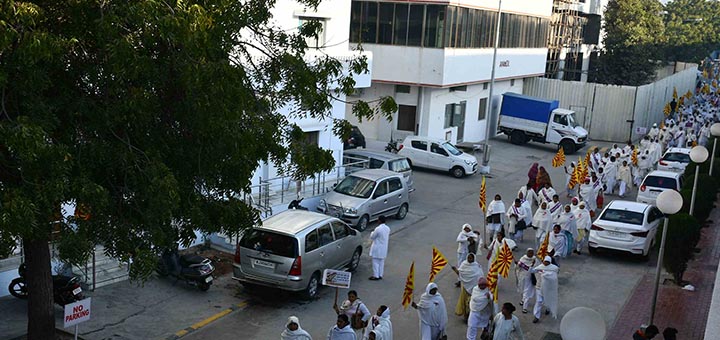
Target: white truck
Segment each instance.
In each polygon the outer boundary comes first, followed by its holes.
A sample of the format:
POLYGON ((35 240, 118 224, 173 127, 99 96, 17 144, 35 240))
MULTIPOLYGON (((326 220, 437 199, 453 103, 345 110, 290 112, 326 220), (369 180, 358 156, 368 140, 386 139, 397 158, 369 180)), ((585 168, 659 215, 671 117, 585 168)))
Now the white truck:
POLYGON ((564 149, 565 154, 571 154, 585 146, 588 133, 583 127, 577 125, 574 111, 560 108, 558 100, 547 100, 514 93, 504 93, 503 97, 498 127, 499 131, 507 135, 512 143, 520 145, 532 141, 556 144, 564 149))

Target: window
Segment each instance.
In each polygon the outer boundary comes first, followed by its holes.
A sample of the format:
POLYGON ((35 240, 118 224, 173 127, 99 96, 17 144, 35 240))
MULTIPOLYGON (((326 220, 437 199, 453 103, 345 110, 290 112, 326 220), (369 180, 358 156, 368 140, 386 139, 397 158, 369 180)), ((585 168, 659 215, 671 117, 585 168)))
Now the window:
POLYGON ((411 146, 416 149, 421 149, 419 150, 427 151, 427 142, 414 140, 412 141, 411 142, 411 146))
POLYGON ((421 46, 422 41, 423 25, 425 5, 410 5, 408 32, 407 44, 410 46, 421 46))
POLYGON ((311 131, 309 132, 304 132, 304 142, 308 145, 318 145, 319 143, 319 131, 311 131))
POLYGON ((407 4, 395 4, 395 15, 393 43, 395 45, 406 45, 407 43, 408 17, 409 7, 407 4))
POLYGON ((398 178, 390 178, 388 182, 389 188, 389 192, 391 192, 391 193, 402 189, 402 184, 400 179, 398 178))
POLYGON ((685 153, 673 152, 668 152, 661 158, 665 161, 672 162, 689 163, 690 159, 689 154, 685 153))
POLYGON ((602 220, 612 222, 617 222, 630 224, 641 225, 643 224, 644 217, 643 213, 636 212, 625 210, 621 210, 609 209, 604 212, 600 218, 602 220))
POLYGON ((320 246, 324 246, 333 242, 334 241, 332 232, 331 228, 329 224, 325 224, 317 229, 319 237, 320 245, 320 246))
POLYGON ((395 85, 395 92, 398 93, 402 93, 409 94, 411 91, 411 87, 407 85, 395 85))
POLYGON ((239 242, 241 247, 289 258, 294 258, 298 256, 298 249, 297 240, 293 237, 272 232, 254 229, 252 229, 244 234, 239 242))
POLYGON ((318 23, 320 26, 318 33, 317 31, 317 36, 311 37, 306 37, 306 43, 309 48, 320 48, 324 46, 325 42, 326 19, 322 18, 310 17, 300 17, 300 26, 308 24, 318 23))
POLYGON ((425 15, 425 24, 424 41, 423 46, 428 47, 442 47, 443 33, 444 29, 445 13, 446 6, 436 5, 427 5, 425 15))
POLYGON ((398 112, 397 129, 404 131, 415 131, 416 121, 416 106, 398 105, 398 112))
POLYGON ((378 8, 378 2, 364 2, 363 5, 362 19, 363 19, 361 36, 362 42, 375 43, 377 40, 376 32, 377 34, 378 8))
POLYGON ((397 172, 402 172, 411 170, 411 168, 407 159, 403 158, 404 159, 401 159, 389 162, 388 167, 389 170, 397 172))
POLYGON ((380 197, 387 194, 388 193, 387 184, 388 184, 387 180, 379 183, 376 189, 374 196, 375 198, 380 197))
POLYGON ((394 3, 380 3, 379 8, 378 31, 378 37, 377 44, 392 44, 393 30, 394 7, 394 3))
POLYGON ((648 176, 641 185, 645 186, 668 189, 676 189, 678 188, 676 180, 673 178, 654 176, 648 176))
POLYGON ((338 240, 345 237, 349 235, 348 227, 342 223, 337 221, 333 221, 335 222, 331 222, 332 228, 335 235, 335 239, 338 240))
POLYGON ((319 241, 317 233, 317 229, 310 232, 310 233, 306 235, 305 240, 305 253, 311 252, 319 247, 319 241))
POLYGON ((489 83, 483 83, 483 90, 488 90, 489 87, 489 83))
POLYGON ((384 163, 384 161, 373 158, 370 158, 369 164, 369 168, 372 169, 379 169, 383 167, 384 163))
POLYGON ((559 124, 563 125, 567 125, 567 119, 565 115, 556 114, 553 118, 553 122, 559 124))
POLYGON ((432 143, 431 146, 431 152, 437 154, 443 155, 444 156, 448 156, 447 152, 438 144, 436 143, 432 143))
POLYGON ((464 122, 464 118, 466 102, 462 101, 461 103, 446 104, 444 128, 448 128, 452 126, 456 126, 458 127, 462 126, 464 122))
POLYGON ((458 86, 450 87, 449 90, 450 92, 463 91, 467 91, 467 86, 465 85, 461 85, 463 86, 458 86))
POLYGON ((478 117, 478 121, 484 120, 486 116, 488 98, 481 98, 479 101, 478 117))
POLYGON ((511 79, 510 82, 510 86, 514 86, 515 84, 515 79, 511 79))
POLYGON ((373 187, 375 186, 375 182, 370 180, 358 177, 352 176, 348 176, 339 183, 339 184, 335 186, 334 191, 346 195, 361 198, 369 198, 372 192, 373 187))

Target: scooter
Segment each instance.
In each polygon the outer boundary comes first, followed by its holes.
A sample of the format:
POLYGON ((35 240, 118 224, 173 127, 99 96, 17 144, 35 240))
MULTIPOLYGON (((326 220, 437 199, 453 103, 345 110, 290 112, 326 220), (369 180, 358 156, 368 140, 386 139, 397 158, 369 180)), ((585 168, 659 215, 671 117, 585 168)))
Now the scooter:
POLYGON ((398 153, 399 150, 397 141, 391 139, 386 146, 385 149, 386 152, 394 153, 398 153))
POLYGON ((177 249, 164 252, 160 258, 158 264, 156 271, 161 277, 170 276, 174 277, 178 280, 182 280, 191 285, 196 286, 202 291, 207 291, 212 285, 214 268, 210 259, 194 254, 179 255, 177 249))
POLYGON ((302 202, 304 198, 300 198, 298 199, 292 200, 288 206, 288 210, 308 210, 308 208, 301 205, 301 201, 302 202))
MULTIPOLYGON (((81 300, 84 298, 80 284, 79 279, 75 277, 60 275, 52 275, 53 285, 53 294, 54 302, 61 306, 81 300)), ((29 293, 26 282, 26 266, 23 262, 18 269, 18 273, 19 277, 12 280, 8 288, 11 295, 20 299, 26 299, 29 297, 29 293)))

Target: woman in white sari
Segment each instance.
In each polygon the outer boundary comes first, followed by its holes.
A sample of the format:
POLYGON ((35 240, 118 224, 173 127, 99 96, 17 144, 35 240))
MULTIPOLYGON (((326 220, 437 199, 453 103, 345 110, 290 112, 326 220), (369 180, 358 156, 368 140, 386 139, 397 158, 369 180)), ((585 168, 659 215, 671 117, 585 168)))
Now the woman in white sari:
POLYGON ((534 215, 532 224, 535 229, 535 237, 536 243, 535 245, 537 249, 543 241, 546 234, 552 230, 552 215, 547 208, 547 202, 542 202, 537 210, 534 215))
POLYGON ((533 323, 537 323, 541 316, 542 307, 544 306, 554 319, 557 319, 558 295, 558 277, 559 267, 551 263, 552 259, 548 255, 544 259, 542 264, 530 270, 531 273, 538 273, 537 298, 533 311, 534 317, 533 323))
POLYGON ((411 306, 418 310, 420 325, 420 340, 436 340, 445 332, 445 328, 448 320, 446 306, 444 300, 438 291, 438 287, 434 282, 430 282, 427 286, 424 293, 421 295, 419 303, 412 302, 411 306))
POLYGON ((527 306, 529 302, 534 296, 535 290, 535 286, 532 281, 532 274, 528 271, 536 266, 536 259, 533 248, 528 248, 525 255, 522 256, 516 263, 515 273, 517 281, 516 282, 518 291, 521 295, 521 301, 520 305, 523 306, 522 312, 527 314, 527 306))
POLYGON ((524 340, 525 338, 518 317, 512 314, 516 309, 514 305, 508 302, 503 304, 502 311, 495 316, 493 322, 493 340, 524 340))
POLYGON ((466 321, 469 316, 470 311, 469 306, 469 302, 472 291, 478 281, 478 279, 484 275, 482 268, 476 260, 474 254, 468 254, 466 260, 461 264, 459 268, 453 267, 452 268, 458 275, 461 284, 460 295, 455 310, 455 314, 459 316, 463 316, 466 321))
POLYGON ((299 319, 295 316, 289 317, 284 330, 281 334, 281 340, 313 340, 309 333, 302 329, 299 324, 299 319))
POLYGON ((576 222, 578 234, 577 238, 575 239, 576 243, 576 249, 574 250, 576 254, 581 254, 581 251, 585 243, 587 243, 592 223, 590 213, 586 208, 586 202, 580 202, 579 207, 575 212, 576 222))

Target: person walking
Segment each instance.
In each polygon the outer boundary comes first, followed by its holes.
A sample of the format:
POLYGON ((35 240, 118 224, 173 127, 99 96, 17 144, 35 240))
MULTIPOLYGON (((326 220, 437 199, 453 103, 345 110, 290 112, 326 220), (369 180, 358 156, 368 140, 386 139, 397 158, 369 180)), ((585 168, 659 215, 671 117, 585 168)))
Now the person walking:
POLYGON ((537 248, 541 244, 544 239, 546 233, 550 232, 552 230, 553 220, 551 214, 547 208, 547 202, 542 202, 537 210, 534 215, 532 224, 535 230, 535 245, 537 248))
POLYGON ((471 225, 466 223, 462 226, 460 231, 456 239, 457 244, 458 242, 457 255, 457 266, 459 267, 467 257, 469 250, 469 240, 478 236, 472 231, 471 225))
POLYGON ((468 319, 470 311, 469 306, 469 302, 472 291, 479 278, 484 276, 483 270, 477 261, 474 254, 471 253, 467 255, 466 260, 457 268, 453 266, 451 268, 458 276, 461 284, 460 295, 455 310, 455 314, 459 316, 463 316, 466 321, 468 319))
POLYGON ((633 340, 647 340, 652 339, 659 334, 659 330, 657 326, 653 325, 649 325, 648 327, 643 330, 642 329, 637 331, 633 334, 633 340))
POLYGON ((546 307, 546 314, 550 314, 553 318, 557 319, 558 291, 558 277, 559 267, 553 264, 551 256, 547 256, 543 259, 543 263, 536 267, 530 270, 531 273, 538 273, 536 289, 536 302, 533 311, 534 318, 533 323, 538 323, 541 316, 542 307, 546 307))
POLYGON ((506 211, 505 205, 500 195, 496 194, 493 200, 488 206, 486 217, 486 224, 491 237, 487 238, 487 235, 483 235, 488 239, 493 240, 497 232, 501 231, 504 221, 504 215, 506 211))
POLYGON ((372 259, 373 276, 368 279, 372 280, 380 280, 383 278, 384 268, 384 261, 387 256, 390 232, 390 228, 385 224, 386 220, 385 216, 380 215, 378 219, 380 225, 371 233, 370 238, 372 240, 372 244, 370 248, 370 255, 372 259))
POLYGON ((371 316, 370 312, 366 305, 359 299, 356 290, 351 290, 347 293, 348 299, 343 302, 339 308, 336 303, 332 307, 338 315, 343 315, 347 318, 348 322, 351 322, 349 327, 356 335, 358 339, 362 339, 364 335, 364 330, 367 325, 367 323, 371 316))
POLYGON ((621 166, 618 169, 617 173, 616 178, 619 184, 619 197, 624 198, 628 185, 632 185, 632 171, 629 166, 627 161, 623 161, 621 166))
POLYGON ((615 156, 611 156, 609 162, 605 165, 604 170, 606 181, 606 187, 605 194, 608 195, 613 194, 615 188, 617 175, 618 175, 618 167, 615 156))
POLYGON ((533 248, 528 248, 525 255, 522 256, 516 263, 515 272, 517 280, 516 282, 518 291, 521 295, 521 300, 520 304, 523 308, 522 312, 527 314, 527 305, 534 296, 535 292, 535 285, 533 281, 533 275, 528 271, 536 266, 536 260, 533 248))
POLYGON ((281 334, 281 340, 313 340, 309 333, 304 330, 300 327, 299 320, 296 316, 290 316, 286 323, 285 328, 281 334))
POLYGON ((448 319, 446 307, 444 299, 438 291, 438 287, 434 282, 430 282, 426 287, 425 292, 421 295, 419 303, 412 302, 411 305, 413 308, 417 309, 420 321, 420 340, 434 340, 438 339, 444 334, 448 319))
POLYGON ((525 338, 518 318, 513 313, 517 308, 511 303, 507 302, 503 304, 501 312, 496 315, 493 320, 493 340, 524 340, 525 338))
POLYGON ((552 255, 556 259, 557 263, 559 263, 558 259, 566 256, 569 251, 567 245, 568 243, 566 234, 562 230, 560 225, 556 224, 553 228, 553 232, 549 235, 549 244, 548 249, 552 255))
POLYGON ((392 340, 393 338, 392 322, 390 320, 390 311, 389 307, 385 305, 381 305, 378 309, 376 313, 371 319, 367 328, 366 327, 367 333, 366 339, 371 339, 370 335, 374 333, 376 337, 376 340, 392 340))
POLYGON ((468 325, 466 335, 467 340, 476 340, 479 331, 481 335, 481 338, 484 338, 488 330, 490 318, 492 317, 493 305, 493 298, 488 288, 488 283, 486 277, 481 277, 473 288, 470 300, 470 313, 468 321, 468 325))
POLYGON ((359 340, 356 335, 350 326, 349 319, 346 314, 339 314, 337 318, 336 324, 330 329, 327 336, 327 340, 359 340))
POLYGON ((514 202, 507 211, 506 215, 508 223, 508 228, 507 230, 509 234, 511 239, 515 240, 516 236, 522 240, 523 231, 526 227, 526 220, 527 214, 526 210, 522 205, 522 201, 516 198, 514 202))
POLYGON ((584 201, 579 203, 579 207, 575 212, 575 216, 578 234, 577 238, 575 239, 576 243, 576 249, 574 250, 577 255, 581 254, 582 248, 587 243, 592 224, 590 213, 586 208, 586 204, 584 201))

